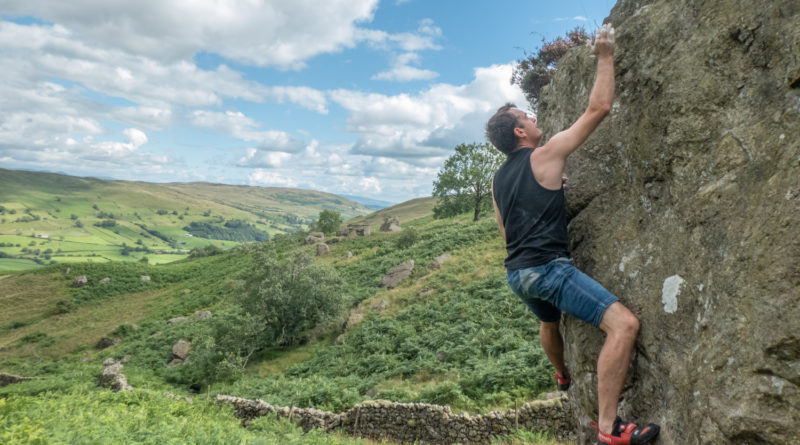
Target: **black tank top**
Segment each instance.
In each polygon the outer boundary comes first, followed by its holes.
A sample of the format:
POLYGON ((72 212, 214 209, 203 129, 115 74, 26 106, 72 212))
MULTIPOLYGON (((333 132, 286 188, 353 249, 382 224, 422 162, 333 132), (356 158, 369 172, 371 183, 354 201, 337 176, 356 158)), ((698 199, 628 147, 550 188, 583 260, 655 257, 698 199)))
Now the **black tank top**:
POLYGON ((511 153, 495 174, 493 181, 494 187, 494 197, 501 214, 506 234, 506 247, 508 256, 505 260, 505 267, 510 270, 541 265, 559 257, 569 257, 564 189, 550 190, 545 188, 535 179, 530 163, 530 157, 535 149, 529 148, 522 148, 511 153))

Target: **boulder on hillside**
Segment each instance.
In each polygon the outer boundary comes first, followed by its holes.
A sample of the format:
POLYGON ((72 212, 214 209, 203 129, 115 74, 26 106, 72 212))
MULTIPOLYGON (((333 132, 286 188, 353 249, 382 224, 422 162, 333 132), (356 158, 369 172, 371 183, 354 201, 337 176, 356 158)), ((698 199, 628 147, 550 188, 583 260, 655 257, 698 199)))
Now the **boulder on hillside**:
POLYGON ((74 288, 78 288, 88 284, 88 280, 86 275, 80 275, 74 279, 71 286, 74 288))
MULTIPOLYGON (((796 0, 739 2, 732 0, 689 1, 619 0, 606 21, 616 26, 616 97, 609 117, 568 160, 566 172, 571 181, 567 193, 571 249, 576 265, 611 291, 640 318, 641 327, 619 414, 624 418, 661 423, 660 444, 794 444, 800 436, 800 244, 800 148, 800 7, 796 0)), ((553 81, 541 93, 538 109, 540 126, 547 137, 569 126, 584 112, 595 75, 596 60, 582 47, 562 57, 553 81)), ((605 336, 598 330, 569 316, 564 318, 566 358, 574 376, 570 402, 581 424, 578 443, 590 443, 597 436, 584 419, 597 419, 596 361, 605 336)))
POLYGON ((142 275, 141 277, 140 275, 140 280, 143 281, 149 281, 151 280, 150 276, 146 275, 142 275))
POLYGON ((98 379, 98 386, 105 387, 110 389, 115 392, 120 391, 127 391, 133 389, 128 383, 125 375, 121 373, 123 366, 121 362, 113 362, 107 365, 106 365, 98 379))
POLYGON ((401 281, 409 277, 414 267, 414 260, 410 260, 392 268, 382 279, 378 287, 394 288, 401 281))
POLYGON ((172 351, 172 356, 177 359, 184 360, 186 359, 191 348, 191 345, 185 340, 181 339, 173 346, 172 351))
POLYGON ((175 317, 167 320, 167 323, 170 324, 179 323, 184 321, 188 319, 187 318, 186 316, 178 316, 180 317, 175 317))
POLYGON ((109 277, 105 277, 98 282, 102 284, 103 284, 107 283, 111 281, 111 278, 109 277))
POLYGON ((336 236, 343 237, 371 236, 371 226, 368 224, 348 224, 346 228, 338 230, 336 233, 336 236))
POLYGON ((327 256, 330 252, 330 248, 328 245, 324 243, 319 243, 321 244, 317 244, 317 256, 327 256))
POLYGON ((305 239, 305 245, 316 244, 324 241, 325 238, 323 233, 319 232, 311 232, 305 239))
POLYGON ((398 232, 402 230, 399 219, 395 216, 385 216, 383 223, 378 231, 385 232, 398 232))
POLYGON ((213 314, 209 311, 205 310, 206 311, 197 311, 194 313, 194 317, 199 320, 202 320, 210 318, 213 314))

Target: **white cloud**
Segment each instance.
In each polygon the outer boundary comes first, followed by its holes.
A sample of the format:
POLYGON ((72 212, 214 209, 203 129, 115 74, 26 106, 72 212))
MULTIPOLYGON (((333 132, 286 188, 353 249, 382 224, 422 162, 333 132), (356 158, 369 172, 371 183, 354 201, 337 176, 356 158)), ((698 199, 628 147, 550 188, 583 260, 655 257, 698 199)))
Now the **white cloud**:
POLYGON ((377 194, 381 193, 381 187, 380 182, 377 178, 371 177, 366 177, 359 180, 360 192, 371 194, 377 194))
POLYGON ((54 2, 50 0, 7 1, 4 5, 4 15, 32 15, 48 21, 61 24, 94 41, 101 42, 106 46, 160 61, 189 60, 199 51, 208 51, 245 64, 286 68, 301 68, 310 57, 352 47, 358 42, 358 23, 371 21, 379 0, 329 0, 322 2, 315 0, 269 0, 265 1, 237 0, 222 2, 211 0, 180 1, 142 0, 135 2, 123 2, 84 0, 72 0, 68 2, 54 2))
POLYGON ((335 90, 330 93, 330 99, 350 112, 347 129, 360 135, 350 153, 400 159, 423 166, 446 157, 457 144, 484 141, 484 124, 498 107, 507 102, 514 102, 521 106, 527 103, 519 86, 510 84, 512 65, 508 64, 476 69, 472 83, 460 86, 438 84, 413 96, 405 94, 391 96, 347 90, 335 90))
POLYGON ((297 187, 300 183, 289 177, 283 176, 277 173, 263 170, 262 169, 258 169, 248 176, 249 183, 252 185, 264 185, 290 187, 297 187))
POLYGON ((384 80, 405 82, 415 80, 427 80, 432 79, 438 76, 436 72, 429 70, 422 69, 411 66, 411 64, 419 64, 419 56, 415 53, 404 53, 394 58, 391 70, 382 72, 377 74, 372 77, 373 80, 384 80))
MULTIPOLYGON (((199 110, 193 113, 192 124, 199 126, 217 129, 234 137, 245 141, 258 143, 260 151, 298 152, 305 147, 305 143, 294 138, 285 132, 272 130, 267 131, 257 130, 260 124, 238 111, 215 112, 199 110)), ((259 156, 255 158, 261 159, 263 157, 259 156)))
POLYGON ((276 168, 281 166, 293 156, 289 153, 283 152, 275 152, 258 150, 257 148, 248 148, 245 156, 239 159, 236 165, 243 167, 251 167, 276 168))
POLYGON ((552 19, 557 22, 574 20, 579 21, 585 21, 589 20, 586 17, 582 16, 576 16, 572 17, 565 17, 552 19))

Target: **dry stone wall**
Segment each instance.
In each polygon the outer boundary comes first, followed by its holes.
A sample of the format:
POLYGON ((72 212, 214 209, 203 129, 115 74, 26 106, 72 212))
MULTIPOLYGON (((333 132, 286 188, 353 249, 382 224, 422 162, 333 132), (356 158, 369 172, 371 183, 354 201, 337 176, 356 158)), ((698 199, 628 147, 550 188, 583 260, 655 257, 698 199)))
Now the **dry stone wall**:
POLYGON ((236 408, 236 416, 247 421, 264 416, 273 416, 291 419, 307 431, 312 428, 328 431, 341 430, 352 436, 379 440, 383 439, 404 443, 454 444, 488 444, 494 437, 506 434, 520 428, 534 428, 541 431, 549 431, 562 440, 574 439, 575 424, 566 393, 557 398, 527 403, 515 410, 497 411, 471 416, 466 413, 454 414, 449 407, 418 403, 401 403, 377 400, 360 404, 343 413, 336 414, 311 408, 275 407, 259 399, 254 400, 222 395, 215 396, 218 403, 230 403, 236 408))

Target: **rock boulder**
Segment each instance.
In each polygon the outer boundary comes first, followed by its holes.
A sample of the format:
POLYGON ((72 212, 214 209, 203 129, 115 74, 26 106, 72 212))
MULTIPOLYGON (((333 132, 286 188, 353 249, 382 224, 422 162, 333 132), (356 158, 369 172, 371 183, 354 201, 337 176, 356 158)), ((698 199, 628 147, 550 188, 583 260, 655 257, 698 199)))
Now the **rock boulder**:
POLYGON ((401 281, 409 277, 414 267, 414 260, 410 260, 392 268, 382 279, 378 287, 394 288, 401 281))
MULTIPOLYGON (((800 253, 800 3, 795 0, 742 2, 731 0, 620 0, 607 20, 616 27, 616 99, 610 116, 570 159, 567 165, 571 250, 578 266, 615 294, 640 317, 641 327, 619 414, 625 417, 661 423, 660 444, 794 443, 800 434, 800 253)), ((595 62, 584 48, 571 50, 559 63, 557 74, 540 99, 539 116, 546 137, 566 128, 584 111, 594 77, 595 62)), ((587 421, 597 417, 596 359, 604 337, 600 331, 570 317, 565 317, 566 356, 573 375, 572 404, 580 424, 579 443, 589 443, 595 436, 587 421)))

